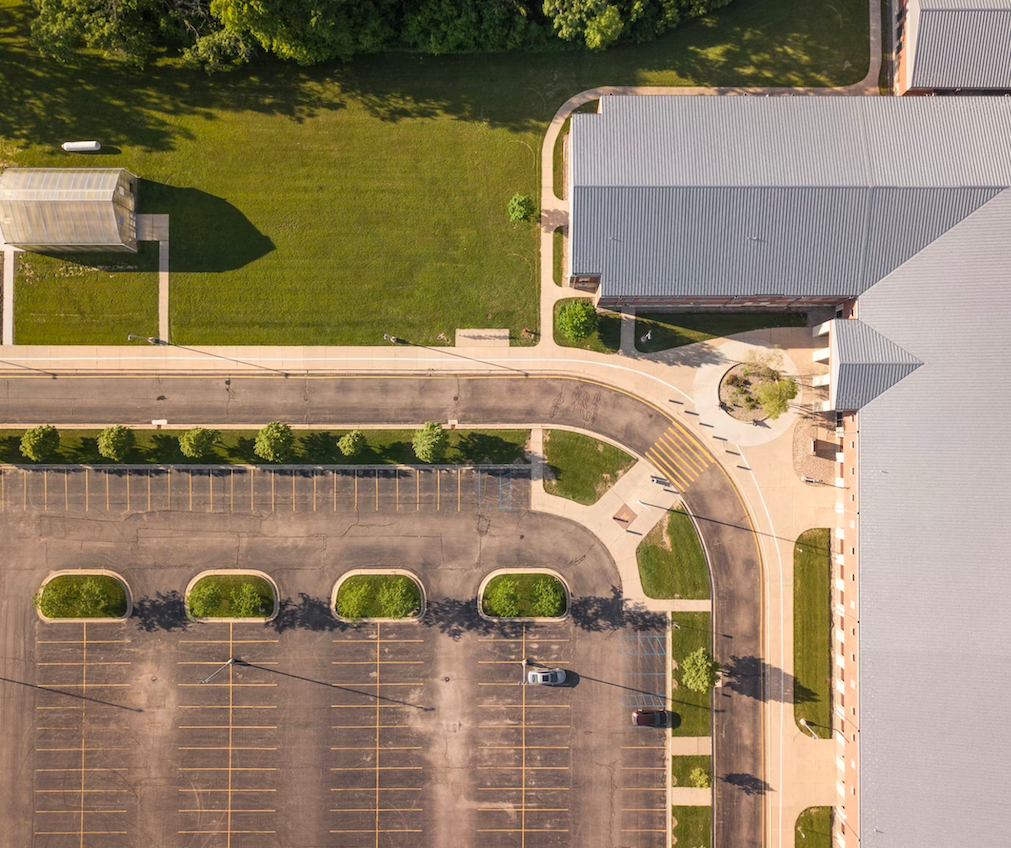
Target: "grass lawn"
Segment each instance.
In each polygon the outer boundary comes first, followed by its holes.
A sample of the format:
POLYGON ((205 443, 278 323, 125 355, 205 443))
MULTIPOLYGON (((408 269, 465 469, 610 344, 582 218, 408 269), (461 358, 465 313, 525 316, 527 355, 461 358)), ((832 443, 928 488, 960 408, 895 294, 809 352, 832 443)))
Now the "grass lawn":
MULTIPOLYGON (((346 431, 296 431, 296 453, 288 463, 346 465, 421 464, 414 453, 412 443, 415 430, 363 430, 368 445, 361 454, 352 458, 345 457, 337 448, 337 442, 346 431)), ((178 439, 186 430, 134 430, 137 444, 127 461, 132 464, 267 464, 253 452, 257 430, 222 430, 220 442, 212 456, 202 459, 187 458, 180 452, 178 439)), ((518 461, 525 462, 525 446, 529 438, 529 430, 451 430, 449 434, 449 447, 442 464, 510 464, 518 461)), ((62 430, 60 451, 48 464, 115 464, 100 455, 97 446, 98 430, 75 430, 62 430)), ((0 433, 0 462, 28 464, 18 448, 24 430, 2 429, 0 433)))
POLYGON ((804 313, 774 312, 766 313, 637 313, 635 333, 637 350, 650 353, 754 330, 805 325, 807 319, 804 313), (652 338, 646 341, 641 340, 648 332, 652 338))
POLYGON ((795 848, 831 848, 832 838, 832 807, 809 807, 798 816, 796 827, 795 848))
POLYGON ((706 771, 712 779, 712 765, 710 756, 672 756, 672 780, 674 786, 683 787, 695 787, 690 779, 690 775, 693 769, 700 768, 706 771))
MULTIPOLYGON (((710 736, 712 731, 711 724, 711 692, 699 693, 680 685, 673 689, 671 710, 680 720, 674 718, 672 722, 672 734, 679 736, 710 736)), ((711 651, 712 647, 710 613, 673 613, 673 620, 680 628, 672 628, 672 659, 679 662, 701 646, 711 651)), ((676 668, 673 675, 680 683, 680 673, 676 668)))
POLYGON ((240 572, 234 574, 220 575, 209 575, 198 581, 191 589, 191 593, 201 587, 210 585, 216 587, 220 594, 220 601, 217 606, 200 617, 205 618, 231 618, 240 617, 233 607, 232 592, 238 592, 244 584, 252 584, 259 599, 259 609, 253 615, 244 617, 262 618, 271 615, 275 609, 276 599, 271 584, 261 576, 240 572))
POLYGON ((557 286, 562 286, 563 262, 564 240, 565 236, 563 228, 559 227, 554 230, 552 239, 553 247, 553 280, 557 286))
POLYGON ((620 348, 621 313, 607 311, 598 311, 598 323, 597 330, 589 336, 579 341, 572 341, 560 333, 557 329, 557 314, 564 304, 583 298, 568 298, 557 301, 554 306, 555 325, 554 334, 554 339, 556 343, 562 346, 584 349, 600 353, 611 354, 616 353, 620 348))
POLYGON ((796 721, 805 718, 822 738, 831 738, 832 629, 830 533, 829 528, 815 528, 806 531, 796 540, 794 552, 794 711, 796 721))
POLYGON ((673 834, 680 848, 710 848, 712 841, 711 833, 712 817, 712 806, 674 806, 672 810, 673 818, 676 823, 673 828, 673 834))
POLYGON ((667 522, 659 522, 637 547, 637 560, 643 589, 647 597, 661 599, 677 598, 706 599, 710 598, 710 585, 708 569, 700 540, 689 516, 680 507, 670 513, 667 522))
POLYGON ((84 574, 59 575, 47 583, 42 590, 38 599, 38 606, 43 613, 52 618, 115 618, 125 615, 127 608, 127 598, 125 586, 121 581, 108 575, 84 574), (80 597, 81 586, 86 581, 94 581, 98 588, 94 603, 80 597))
POLYGON ((544 430, 544 446, 550 479, 545 478, 544 487, 548 493, 573 500, 579 503, 589 505, 595 503, 635 461, 633 457, 612 446, 582 434, 559 430, 544 430))
POLYGON ((487 584, 482 598, 482 608, 485 614, 491 616, 516 617, 538 617, 544 614, 536 609, 537 597, 535 593, 535 587, 542 581, 548 581, 555 585, 561 590, 562 600, 561 609, 555 614, 560 617, 567 611, 564 588, 558 578, 545 574, 511 573, 498 575, 487 584), (499 610, 489 603, 489 595, 493 596, 495 589, 507 580, 512 580, 516 585, 516 600, 518 611, 515 615, 509 615, 499 610))
MULTIPOLYGON (((565 147, 570 130, 571 118, 567 117, 564 121, 556 138, 553 154, 553 186, 555 195, 560 199, 567 199, 567 192, 565 166, 565 147)), ((599 100, 593 100, 576 108, 573 113, 593 113, 598 111, 599 100)))
POLYGON ((405 575, 379 574, 377 575, 357 575, 350 577, 342 583, 336 597, 336 610, 338 614, 354 619, 363 618, 397 618, 416 617, 421 605, 421 593, 417 583, 405 575), (406 587, 405 599, 401 608, 397 611, 384 606, 382 602, 383 589, 397 583, 406 587), (361 600, 356 602, 350 598, 361 592, 361 600))
MULTIPOLYGON (((523 327, 537 330, 538 236, 536 224, 511 225, 505 207, 515 192, 538 196, 540 143, 552 114, 573 93, 603 84, 682 85, 837 85, 860 81, 869 61, 866 0, 738 0, 652 44, 624 44, 601 54, 560 49, 546 53, 432 57, 409 53, 374 55, 308 69, 263 58, 242 69, 210 77, 163 58, 141 72, 85 55, 67 67, 41 58, 28 43, 29 7, 18 0, 0 0, 0 164, 27 166, 122 166, 141 176, 140 212, 171 215, 171 330, 177 343, 310 344, 376 344, 386 332, 423 344, 451 341, 458 327, 508 327, 517 342, 523 327), (70 138, 99 139, 104 156, 66 155, 58 145, 70 138)), ((89 315, 105 312, 107 328, 74 318, 74 290, 64 288, 54 266, 35 271, 35 285, 54 287, 52 296, 34 296, 24 338, 49 342, 121 342, 121 327, 134 325, 141 310, 147 327, 155 326, 156 312, 110 288, 89 304, 89 315)))

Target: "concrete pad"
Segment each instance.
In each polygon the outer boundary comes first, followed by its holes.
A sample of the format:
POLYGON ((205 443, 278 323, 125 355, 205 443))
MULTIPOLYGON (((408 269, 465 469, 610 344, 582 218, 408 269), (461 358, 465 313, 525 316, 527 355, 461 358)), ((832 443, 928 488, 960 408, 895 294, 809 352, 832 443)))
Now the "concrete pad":
POLYGON ((684 737, 672 736, 670 742, 670 752, 672 756, 710 756, 712 753, 712 741, 711 737, 684 737))
POLYGON ((455 335, 455 346, 500 347, 509 347, 509 329, 457 329, 455 335))

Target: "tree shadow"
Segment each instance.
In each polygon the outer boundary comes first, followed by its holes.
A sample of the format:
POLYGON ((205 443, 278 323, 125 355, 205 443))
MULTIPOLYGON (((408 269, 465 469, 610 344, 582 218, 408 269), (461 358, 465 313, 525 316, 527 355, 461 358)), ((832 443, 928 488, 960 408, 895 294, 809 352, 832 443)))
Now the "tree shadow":
POLYGON ((234 445, 225 445, 224 450, 228 457, 232 459, 237 459, 250 464, 261 461, 255 452, 255 438, 251 437, 238 437, 234 445))
POLYGON ((585 596, 573 598, 570 608, 570 616, 578 628, 590 632, 599 632, 623 629, 627 629, 637 632, 646 632, 651 631, 664 632, 667 626, 667 617, 665 613, 651 611, 642 606, 625 604, 623 597, 620 593, 613 593, 610 597, 600 596, 585 596))
POLYGON ((0 437, 0 461, 7 463, 18 464, 23 463, 25 459, 20 450, 21 437, 13 435, 0 437))
POLYGON ((455 640, 459 640, 465 633, 474 632, 484 635, 495 632, 496 628, 502 628, 507 631, 511 629, 508 625, 501 625, 482 618, 477 609, 477 597, 466 600, 447 597, 437 599, 429 599, 427 605, 427 613, 421 622, 424 626, 437 628, 439 632, 455 640))
POLYGON ((164 433, 156 433, 151 436, 151 445, 144 452, 146 458, 165 464, 177 464, 194 462, 182 454, 178 438, 164 433))
POLYGON ((773 791, 770 785, 762 779, 756 776, 745 773, 730 773, 721 776, 719 779, 727 784, 743 791, 745 795, 764 795, 768 792, 773 791))
POLYGON ((182 594, 175 589, 167 593, 156 592, 155 597, 146 597, 134 601, 133 616, 137 621, 137 626, 145 632, 183 630, 187 629, 190 623, 186 614, 184 600, 182 594))
POLYGON ((524 447, 495 435, 482 433, 468 433, 461 436, 455 449, 472 463, 505 464, 510 464, 524 458, 524 447))
POLYGON ((809 704, 818 702, 822 699, 817 693, 798 681, 795 677, 753 656, 740 656, 734 655, 723 665, 723 688, 739 695, 770 702, 799 703, 809 704))
POLYGON ((275 631, 280 632, 295 629, 304 629, 316 632, 344 631, 354 626, 336 618, 331 609, 329 599, 315 597, 303 592, 298 595, 298 603, 289 598, 278 600, 278 613, 269 624, 275 631))
POLYGON ((338 448, 336 435, 330 431, 312 431, 301 437, 301 450, 305 459, 315 464, 338 464, 345 458, 338 448))

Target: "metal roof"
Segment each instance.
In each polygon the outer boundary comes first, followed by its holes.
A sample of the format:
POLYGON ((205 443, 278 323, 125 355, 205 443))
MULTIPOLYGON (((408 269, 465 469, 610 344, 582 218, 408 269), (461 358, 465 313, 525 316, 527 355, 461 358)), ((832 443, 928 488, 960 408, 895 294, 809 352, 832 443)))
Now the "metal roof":
POLYGON ((1002 0, 910 0, 910 13, 906 17, 917 30, 909 36, 911 74, 909 87, 928 88, 1011 89, 1011 2, 1002 0))
POLYGON ((1011 184, 1011 102, 1002 98, 841 98, 661 96, 613 96, 602 98, 600 114, 577 114, 572 117, 571 264, 573 274, 601 275, 602 293, 609 296, 857 295, 1011 184))
POLYGON ((924 364, 860 410, 858 459, 860 596, 860 828, 863 848, 915 848, 956 845, 1002 848, 1009 842, 1002 824, 1011 813, 1011 726, 1006 717, 1011 698, 1011 568, 1007 567, 1011 533, 1007 513, 1011 484, 1011 454, 1005 449, 1011 401, 998 376, 1009 339, 1011 253, 1008 249, 1011 193, 1002 193, 859 298, 859 319, 924 364))
POLYGON ((923 364, 913 356, 859 320, 837 319, 831 322, 831 408, 838 410, 858 410, 923 364))
POLYGON ((0 173, 0 234, 6 243, 34 248, 99 247, 121 247, 135 240, 135 214, 132 195, 119 195, 117 188, 137 179, 122 168, 9 168, 0 173))

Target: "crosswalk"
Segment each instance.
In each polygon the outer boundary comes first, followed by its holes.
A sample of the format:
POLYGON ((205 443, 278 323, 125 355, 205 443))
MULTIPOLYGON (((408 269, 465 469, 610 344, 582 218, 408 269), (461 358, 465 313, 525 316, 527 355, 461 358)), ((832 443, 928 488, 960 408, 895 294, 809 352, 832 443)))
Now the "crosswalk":
POLYGON ((684 492, 714 462, 713 458, 694 437, 679 427, 671 426, 665 432, 646 452, 646 457, 680 489, 684 492))

